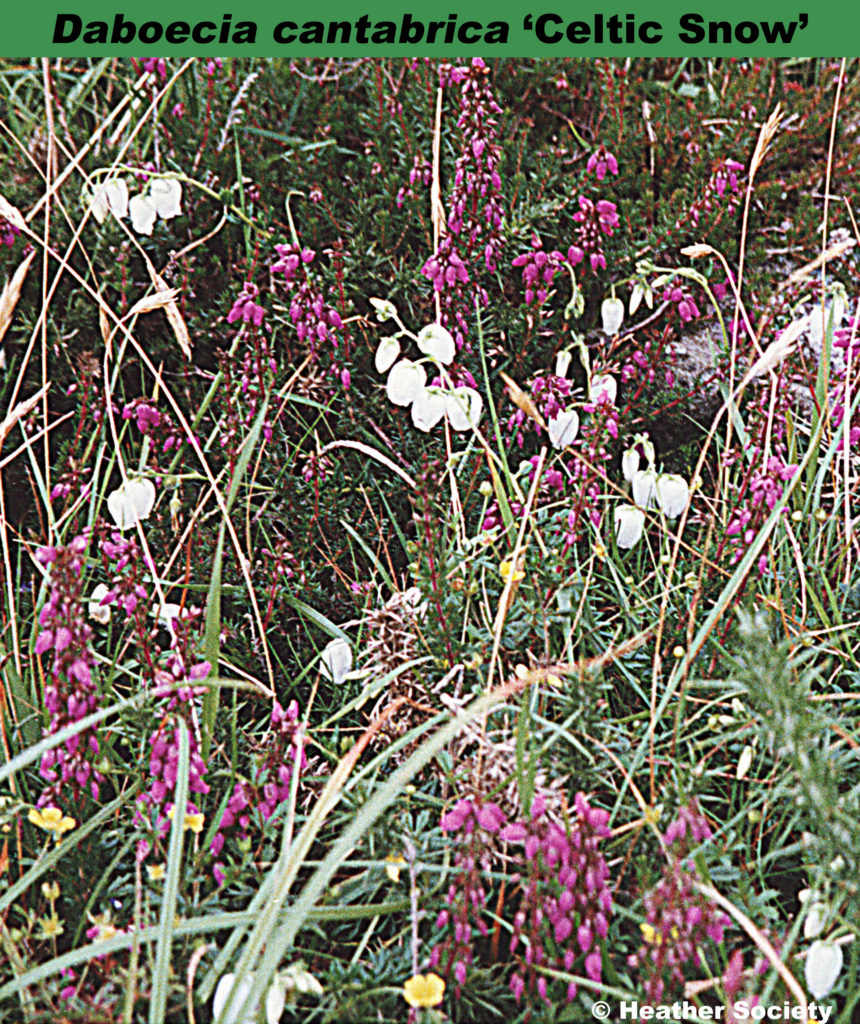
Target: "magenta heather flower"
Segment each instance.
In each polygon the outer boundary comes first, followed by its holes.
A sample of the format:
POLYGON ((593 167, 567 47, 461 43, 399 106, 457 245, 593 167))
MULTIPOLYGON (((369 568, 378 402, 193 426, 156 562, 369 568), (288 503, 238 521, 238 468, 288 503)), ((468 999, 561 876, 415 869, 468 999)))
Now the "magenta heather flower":
POLYGON ((4 245, 10 248, 14 245, 17 238, 20 233, 20 229, 10 222, 7 218, 0 216, 0 244, 4 245))
POLYGON ((663 869, 661 881, 645 897, 646 922, 641 926, 645 941, 636 954, 630 957, 630 966, 639 969, 645 981, 645 994, 650 1003, 655 1004, 668 1001, 671 995, 682 995, 689 968, 703 966, 700 951, 709 939, 714 944, 722 943, 725 929, 730 923, 729 918, 697 888, 700 878, 690 855, 712 835, 708 824, 695 805, 683 807, 662 838, 669 860, 663 869))
POLYGON ((535 302, 539 305, 546 300, 549 289, 557 272, 563 268, 564 256, 557 250, 548 253, 543 250, 541 240, 536 236, 532 237, 532 250, 516 257, 512 262, 512 267, 523 267, 522 278, 525 291, 524 296, 525 304, 530 305, 535 302))
POLYGON ((444 67, 442 74, 443 85, 460 87, 460 114, 457 122, 460 155, 456 161, 453 185, 448 200, 447 232, 438 249, 422 268, 423 275, 432 281, 434 289, 440 296, 441 321, 452 333, 459 349, 464 346, 468 327, 466 318, 473 313, 476 301, 485 307, 489 300, 486 291, 477 281, 477 264, 480 259, 488 272, 495 272, 502 243, 501 181, 498 170, 501 158, 501 148, 498 143, 498 123, 494 117, 502 112, 493 96, 489 81, 489 69, 481 58, 473 58, 469 66, 444 67))
MULTIPOLYGON (((518 1002, 525 994, 550 1004, 550 982, 539 972, 544 966, 570 972, 577 963, 589 978, 600 983, 602 971, 601 942, 606 938, 612 905, 608 866, 597 846, 610 835, 607 812, 591 808, 582 792, 576 795, 572 820, 567 828, 549 817, 543 796, 537 795, 527 819, 508 822, 501 808, 492 802, 461 798, 441 819, 441 828, 457 841, 453 858, 454 876, 444 899, 446 905, 437 918, 436 929, 446 936, 432 948, 429 965, 454 978, 458 988, 463 985, 475 957, 474 936, 487 936, 486 906, 488 897, 487 882, 500 842, 507 844, 509 857, 516 873, 510 876, 515 909, 510 950, 516 962, 508 984, 518 1002)), ((564 992, 568 1001, 575 999, 577 986, 570 984, 564 992)))
POLYGON ((341 345, 343 324, 339 313, 327 302, 323 291, 310 276, 308 269, 316 255, 314 250, 293 244, 287 245, 279 244, 274 247, 279 258, 272 264, 271 272, 283 274, 286 287, 290 297, 289 314, 300 341, 308 343, 312 357, 318 360, 321 345, 328 345, 334 358, 331 365, 331 372, 340 378, 342 368, 337 361, 347 355, 341 345))
MULTIPOLYGON (((250 779, 237 782, 225 808, 209 850, 215 858, 221 856, 227 836, 232 834, 242 841, 248 838, 254 821, 260 826, 264 825, 289 798, 294 768, 302 772, 308 763, 304 748, 304 735, 297 702, 293 700, 285 709, 275 700, 265 745, 256 756, 250 779)), ((212 870, 218 884, 222 885, 226 876, 223 863, 217 861, 212 870)))
POLYGON ((607 171, 613 175, 618 175, 618 166, 617 161, 614 155, 606 150, 605 146, 601 145, 590 157, 587 163, 587 171, 590 173, 595 172, 598 181, 603 181, 607 173, 607 171))
MULTIPOLYGON (((49 716, 48 737, 95 712, 99 703, 97 689, 92 673, 96 661, 90 646, 92 631, 86 620, 86 599, 82 593, 82 575, 89 538, 82 533, 65 546, 40 548, 36 558, 48 571, 49 597, 38 616, 39 630, 34 647, 36 655, 47 655, 45 706, 49 716)), ((38 799, 39 806, 62 806, 62 797, 80 799, 84 792, 98 800, 101 776, 94 767, 100 751, 96 728, 90 727, 45 753, 40 764, 40 775, 49 784, 38 799)))
MULTIPOLYGON (((525 991, 535 994, 549 1005, 546 978, 538 973, 540 967, 549 967, 569 973, 580 960, 586 976, 596 983, 601 982, 602 968, 601 942, 606 939, 612 904, 608 865, 599 849, 600 842, 611 835, 607 812, 591 807, 581 791, 574 799, 574 813, 567 827, 550 820, 543 797, 538 795, 533 802, 529 819, 502 833, 502 838, 513 844, 523 844, 522 869, 514 877, 520 893, 519 906, 514 917, 510 949, 519 963, 508 985, 518 1000, 525 991)), ((576 985, 570 982, 566 991, 567 1002, 573 1001, 577 992, 576 985)))
POLYGON ((573 219, 578 225, 576 242, 568 250, 568 259, 574 266, 583 261, 587 255, 593 273, 606 266, 606 260, 602 248, 602 235, 611 236, 620 223, 616 205, 608 200, 598 200, 596 204, 584 196, 579 196, 579 210, 573 215, 573 219))
MULTIPOLYGON (((158 846, 170 830, 170 817, 175 811, 172 797, 176 787, 178 772, 180 734, 179 721, 183 721, 187 729, 189 744, 188 790, 190 794, 206 795, 210 788, 205 779, 206 767, 199 750, 198 731, 195 725, 194 704, 204 691, 196 684, 207 677, 211 669, 210 663, 197 659, 195 648, 201 627, 201 609, 191 608, 180 618, 174 620, 171 632, 171 648, 162 667, 156 674, 155 696, 163 698, 158 727, 150 736, 149 781, 147 789, 138 799, 134 822, 148 831, 149 836, 138 844, 138 857, 142 861, 154 846, 158 846)), ((186 816, 200 814, 197 804, 188 799, 184 812, 186 816)))
POLYGON ((698 307, 693 297, 678 286, 673 284, 663 290, 663 297, 664 301, 675 303, 680 318, 683 323, 687 323, 701 315, 698 307))
POLYGON ((245 282, 242 291, 233 304, 227 316, 227 321, 230 325, 240 320, 245 324, 251 323, 256 327, 261 327, 267 311, 256 300, 259 295, 259 288, 251 282, 245 282))

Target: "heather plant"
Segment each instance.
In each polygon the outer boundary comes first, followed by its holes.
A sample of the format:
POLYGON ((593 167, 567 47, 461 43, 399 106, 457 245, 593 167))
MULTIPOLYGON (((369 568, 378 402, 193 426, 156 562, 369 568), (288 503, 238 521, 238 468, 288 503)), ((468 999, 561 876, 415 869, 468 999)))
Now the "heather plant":
POLYGON ((858 270, 854 218, 858 80, 853 62, 821 60, 291 60, 153 58, 3 63, 4 132, 0 148, 0 380, 4 397, 0 461, 0 1012, 15 1021, 551 1021, 591 1019, 599 1004, 688 1002, 703 1019, 741 1019, 736 1001, 810 1015, 813 1001, 849 1024, 860 1000, 857 871, 858 580, 856 555, 858 270))

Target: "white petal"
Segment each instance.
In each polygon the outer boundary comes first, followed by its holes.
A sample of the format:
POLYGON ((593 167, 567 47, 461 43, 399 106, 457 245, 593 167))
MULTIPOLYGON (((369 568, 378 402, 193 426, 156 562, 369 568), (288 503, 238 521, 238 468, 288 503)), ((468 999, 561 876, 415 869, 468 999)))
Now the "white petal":
POLYGON ((112 610, 109 604, 100 604, 109 591, 105 584, 101 583, 95 587, 90 596, 88 603, 88 616, 101 624, 105 625, 110 622, 112 610))
POLYGON ((645 517, 644 513, 641 509, 629 504, 624 504, 616 507, 614 514, 614 522, 616 534, 616 542, 619 548, 628 549, 634 547, 641 537, 644 529, 645 517))
POLYGON ((446 408, 446 395, 437 388, 424 388, 415 399, 412 405, 411 416, 413 424, 422 431, 429 432, 442 418, 445 414, 446 408))
POLYGON ((632 481, 639 468, 640 458, 638 451, 633 447, 622 454, 622 472, 626 481, 632 481))
POLYGON ((417 337, 417 346, 422 353, 431 357, 444 364, 448 364, 454 359, 456 352, 456 345, 453 337, 447 329, 438 324, 430 324, 421 329, 417 337))
POLYGON ((426 381, 426 373, 423 367, 407 359, 403 359, 394 365, 389 373, 386 384, 386 392, 389 399, 393 404, 405 407, 410 405, 425 387, 426 381))
POLYGON ((608 335, 613 335, 617 333, 623 323, 624 315, 624 303, 618 298, 609 298, 604 300, 601 306, 601 314, 603 331, 608 335))
POLYGON ((220 979, 213 998, 213 1013, 215 1024, 255 1024, 257 1014, 251 1011, 243 1018, 239 1018, 239 1009, 251 990, 253 983, 253 974, 244 975, 239 983, 234 1008, 229 1015, 222 1017, 220 1016, 227 1003, 235 981, 235 974, 227 973, 220 979))
POLYGON ((615 404, 617 396, 617 382, 614 376, 607 374, 594 377, 592 381, 589 393, 589 402, 593 403, 599 401, 601 397, 605 395, 610 404, 615 404))
POLYGON ((648 510, 657 508, 657 474, 654 469, 650 468, 646 470, 640 470, 634 474, 632 482, 632 491, 635 504, 641 508, 648 510))
POLYGON ((566 377, 572 358, 572 353, 570 349, 564 349, 559 352, 556 358, 555 375, 562 378, 566 377))
POLYGON ((397 314, 395 305, 388 300, 371 297, 369 300, 376 312, 378 321, 383 322, 389 319, 395 318, 397 314))
MULTIPOLYGON (((99 224, 104 223, 108 213, 108 206, 107 197, 103 184, 96 187, 89 197, 89 205, 93 216, 99 224)), ((87 192, 83 193, 86 197, 87 192)))
POLYGON ((558 413, 548 424, 548 431, 551 443, 557 449, 563 449, 570 445, 576 437, 579 426, 579 419, 575 410, 569 409, 558 413))
POLYGON ((453 430, 458 431, 464 431, 477 426, 481 418, 483 403, 481 396, 476 390, 470 387, 462 387, 446 393, 446 414, 453 430))
POLYGON ((175 620, 179 620, 182 616, 182 607, 176 603, 166 602, 156 607, 156 615, 158 624, 172 630, 173 624, 175 620))
POLYGON ((629 306, 629 314, 633 316, 641 303, 644 296, 644 289, 641 282, 636 282, 632 290, 629 306))
POLYGON ((806 957, 805 966, 805 977, 808 989, 815 999, 821 999, 827 996, 833 988, 837 980, 843 965, 843 953, 841 947, 834 943, 821 940, 816 940, 810 947, 806 957))
POLYGON ((689 487, 685 479, 677 474, 661 474, 656 481, 656 497, 657 503, 664 514, 670 518, 674 518, 682 513, 686 507, 689 499, 689 487))
POLYGON ((117 178, 106 182, 103 187, 108 207, 117 219, 127 217, 129 201, 128 190, 125 180, 117 178))
POLYGON ((266 1018, 267 1024, 279 1024, 284 1008, 286 1000, 286 987, 282 981, 276 976, 268 990, 266 997, 266 1018))
POLYGON ((148 198, 141 194, 133 197, 129 203, 129 214, 131 218, 133 228, 138 234, 151 235, 156 218, 156 210, 148 198))
POLYGON ((182 185, 177 179, 153 179, 150 184, 150 192, 149 199, 157 214, 163 219, 170 219, 179 215, 181 211, 182 185))
POLYGON ((753 747, 747 743, 743 749, 736 767, 736 778, 741 781, 747 774, 752 764, 753 758, 753 747))
POLYGON ((352 650, 350 645, 344 638, 336 638, 329 642, 324 649, 321 656, 320 671, 322 675, 338 685, 343 682, 344 678, 351 670, 353 662, 352 650))
POLYGON ((380 340, 375 356, 375 367, 378 373, 387 373, 399 357, 401 349, 398 338, 386 336, 380 340))
POLYGON ((817 900, 812 902, 808 910, 804 923, 803 933, 806 939, 813 939, 818 937, 821 933, 826 923, 828 915, 826 905, 817 900))
POLYGON ((147 518, 151 512, 155 502, 156 492, 152 481, 142 478, 132 478, 127 481, 109 495, 107 499, 108 509, 117 526, 121 530, 129 529, 139 521, 147 518))

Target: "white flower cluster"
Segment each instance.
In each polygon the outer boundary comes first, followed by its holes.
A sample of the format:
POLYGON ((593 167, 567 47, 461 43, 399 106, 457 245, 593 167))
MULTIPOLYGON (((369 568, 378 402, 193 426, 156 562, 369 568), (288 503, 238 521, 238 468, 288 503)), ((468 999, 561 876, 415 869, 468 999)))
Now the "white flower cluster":
POLYGON ((479 391, 469 386, 455 387, 445 369, 454 359, 456 352, 455 342, 449 331, 440 324, 428 324, 416 335, 406 330, 400 322, 394 306, 388 300, 370 299, 380 321, 395 319, 400 329, 397 335, 382 337, 375 355, 375 366, 378 373, 387 373, 386 395, 393 404, 410 409, 413 426, 427 433, 445 418, 454 431, 465 431, 477 428, 483 409, 483 401, 479 391), (409 337, 413 339, 424 358, 416 361, 401 357, 401 337, 409 337), (442 385, 427 385, 427 371, 423 363, 428 363, 438 372, 442 385))
POLYGON ((678 474, 658 473, 654 464, 655 454, 653 445, 646 435, 637 435, 634 444, 622 457, 622 471, 625 478, 631 485, 633 502, 616 506, 614 516, 617 547, 628 549, 634 547, 641 538, 645 523, 645 512, 658 510, 668 518, 675 518, 683 512, 690 500, 690 489, 686 480, 678 474), (646 468, 640 469, 641 451, 648 462, 646 468))
POLYGON ((154 178, 149 181, 148 189, 130 198, 126 182, 120 178, 113 178, 97 186, 89 199, 89 205, 96 220, 101 224, 111 212, 118 220, 130 216, 132 228, 139 234, 151 235, 157 218, 168 220, 181 214, 182 185, 177 179, 154 178))
MULTIPOLYGON (((821 938, 822 934, 828 926, 834 923, 835 915, 832 909, 820 895, 807 888, 798 893, 798 899, 805 911, 803 932, 804 938, 813 940, 806 954, 804 971, 807 988, 815 999, 820 1000, 830 994, 838 979, 844 963, 844 957, 841 945, 832 938, 821 938)), ((835 860, 831 868, 838 864, 835 860)))
MULTIPOLYGON (((300 964, 293 964, 285 970, 276 973, 265 997, 265 1019, 268 1024, 278 1024, 287 1002, 293 1002, 298 995, 317 997, 323 996, 323 989, 318 979, 300 964)), ((241 1006, 250 993, 254 982, 254 973, 248 973, 238 978, 234 973, 227 973, 219 980, 213 999, 213 1019, 216 1024, 258 1024, 260 1017, 260 1007, 255 1005, 247 1015, 239 1016, 241 1006), (227 1013, 223 1012, 235 986, 237 990, 232 1009, 227 1013)))

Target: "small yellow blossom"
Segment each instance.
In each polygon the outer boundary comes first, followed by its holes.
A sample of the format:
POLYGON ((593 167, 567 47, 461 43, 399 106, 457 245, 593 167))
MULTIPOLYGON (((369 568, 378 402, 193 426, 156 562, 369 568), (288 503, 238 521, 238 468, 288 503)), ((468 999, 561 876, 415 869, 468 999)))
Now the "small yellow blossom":
POLYGON ((39 919, 40 929, 39 938, 43 940, 55 939, 63 934, 64 928, 62 923, 56 913, 52 913, 50 916, 39 919))
MULTIPOLYGON (((659 946, 662 942, 662 935, 648 922, 640 924, 640 927, 644 940, 647 944, 659 946)), ((677 940, 680 935, 678 928, 673 926, 671 930, 671 938, 677 940)))
MULTIPOLYGON (((196 834, 201 833, 205 820, 205 815, 201 813, 185 814, 184 825, 184 830, 190 830, 196 834)), ((172 820, 176 809, 172 807, 167 813, 167 817, 172 820)))
POLYGON ((680 645, 676 645, 673 649, 672 654, 676 659, 680 659, 684 657, 686 652, 684 647, 680 645))
POLYGON ((62 834, 75 828, 76 822, 73 818, 63 815, 62 811, 55 807, 49 807, 44 810, 33 808, 29 811, 28 820, 36 826, 53 833, 58 840, 62 834))
POLYGON ((515 567, 513 562, 509 560, 505 560, 500 563, 499 572, 503 580, 506 582, 510 579, 514 582, 518 582, 525 577, 525 572, 515 567))
POLYGON ((406 1001, 412 1008, 427 1008, 439 1005, 444 997, 445 983, 435 972, 425 975, 415 975, 404 983, 403 994, 406 1001))
POLYGON ((390 881, 394 883, 398 883, 401 868, 406 865, 406 861, 401 855, 393 854, 389 854, 386 858, 386 874, 390 881))
POLYGON ((56 901, 60 895, 60 891, 58 883, 55 881, 50 883, 46 882, 42 884, 41 889, 43 896, 47 899, 52 902, 56 901))
POLYGON ((594 546, 594 553, 596 557, 600 560, 605 560, 607 553, 607 551, 604 545, 600 542, 596 542, 594 546))
POLYGON ((165 875, 165 864, 155 864, 146 866, 149 880, 152 881, 162 880, 165 875))

